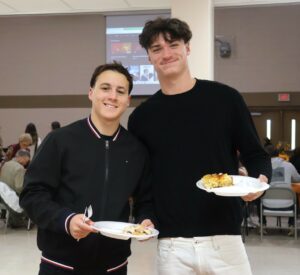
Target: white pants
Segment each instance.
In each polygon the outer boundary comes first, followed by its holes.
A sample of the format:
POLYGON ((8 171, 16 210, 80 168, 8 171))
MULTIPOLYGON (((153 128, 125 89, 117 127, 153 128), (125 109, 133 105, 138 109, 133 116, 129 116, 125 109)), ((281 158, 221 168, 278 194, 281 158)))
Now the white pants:
POLYGON ((158 247, 158 257, 157 262, 158 270, 158 274, 163 275, 210 275, 214 274, 221 275, 251 275, 252 273, 243 242, 240 235, 219 235, 219 236, 184 238, 166 238, 159 240, 158 247))

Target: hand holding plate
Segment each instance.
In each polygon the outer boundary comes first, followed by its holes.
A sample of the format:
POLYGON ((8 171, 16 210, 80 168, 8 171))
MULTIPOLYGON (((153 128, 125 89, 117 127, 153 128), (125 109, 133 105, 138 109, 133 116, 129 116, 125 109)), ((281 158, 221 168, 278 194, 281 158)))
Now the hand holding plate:
MULTIPOLYGON (((264 191, 258 191, 260 192, 250 193, 245 196, 240 197, 246 202, 250 202, 257 199, 263 195, 264 193, 264 191)), ((258 178, 258 180, 262 183, 266 183, 268 182, 268 178, 266 176, 262 175, 261 174, 258 178)))

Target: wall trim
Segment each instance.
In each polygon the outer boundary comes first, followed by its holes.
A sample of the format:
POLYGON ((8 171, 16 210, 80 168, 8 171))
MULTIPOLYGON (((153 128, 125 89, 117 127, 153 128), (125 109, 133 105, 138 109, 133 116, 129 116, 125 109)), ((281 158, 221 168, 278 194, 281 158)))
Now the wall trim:
MULTIPOLYGON (((0 96, 0 109, 29 108, 89 108, 91 104, 86 93, 81 95, 33 95, 21 96, 17 95, 11 96, 0 96)), ((257 108, 264 109, 282 109, 293 110, 295 109, 300 110, 300 92, 290 92, 290 102, 278 102, 278 93, 270 92, 262 92, 260 93, 241 93, 249 109, 257 108)), ((149 98, 146 96, 132 96, 130 107, 136 107, 149 98)))

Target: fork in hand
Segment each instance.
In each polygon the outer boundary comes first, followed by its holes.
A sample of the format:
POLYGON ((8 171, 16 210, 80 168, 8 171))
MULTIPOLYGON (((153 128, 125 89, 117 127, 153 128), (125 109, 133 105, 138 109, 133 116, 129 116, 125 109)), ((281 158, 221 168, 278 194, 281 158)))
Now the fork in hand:
POLYGON ((90 219, 93 214, 92 206, 90 204, 89 207, 86 207, 84 213, 83 223, 85 223, 87 219, 90 219))
MULTIPOLYGON (((82 223, 84 223, 88 220, 86 219, 90 219, 93 214, 92 206, 90 204, 89 207, 85 207, 83 220, 82 223)), ((78 242, 80 239, 77 239, 78 242)))

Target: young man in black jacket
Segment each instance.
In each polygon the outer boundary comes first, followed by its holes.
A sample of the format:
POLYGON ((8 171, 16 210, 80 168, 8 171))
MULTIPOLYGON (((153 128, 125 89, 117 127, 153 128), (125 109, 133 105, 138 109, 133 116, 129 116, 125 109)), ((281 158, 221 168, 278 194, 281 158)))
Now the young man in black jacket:
POLYGON ((59 274, 97 275, 108 274, 122 275, 127 274, 127 259, 130 254, 130 241, 119 240, 106 237, 99 234, 91 227, 94 221, 128 221, 130 209, 129 200, 132 196, 135 202, 135 220, 146 226, 152 226, 153 216, 151 198, 151 190, 148 177, 148 158, 146 150, 140 142, 120 125, 120 118, 129 104, 132 87, 132 77, 122 65, 117 63, 100 65, 95 70, 90 82, 89 98, 92 103, 91 113, 89 117, 75 122, 67 126, 51 132, 45 139, 41 145, 25 176, 25 186, 20 198, 20 205, 25 209, 29 216, 38 226, 38 246, 42 253, 39 275, 59 274), (91 204, 94 213, 91 218, 84 222, 83 210, 91 204))
MULTIPOLYGON (((147 50, 149 59, 157 73, 161 89, 140 106, 130 115, 128 128, 147 146, 150 154, 152 173, 154 202, 158 220, 160 233, 159 237, 158 270, 160 275, 213 274, 231 275, 252 274, 240 233, 242 219, 241 202, 240 197, 220 197, 197 188, 195 183, 206 174, 219 173, 238 174, 238 162, 237 151, 241 152, 241 158, 251 176, 267 182, 271 175, 271 160, 261 146, 249 112, 240 94, 232 88, 221 83, 196 79, 191 76, 187 58, 190 53, 189 42, 192 36, 189 26, 184 22, 175 18, 159 19, 147 22, 140 36, 140 44, 147 50)), ((242 197, 243 201, 251 201, 261 196, 263 192, 257 192, 242 197)))

